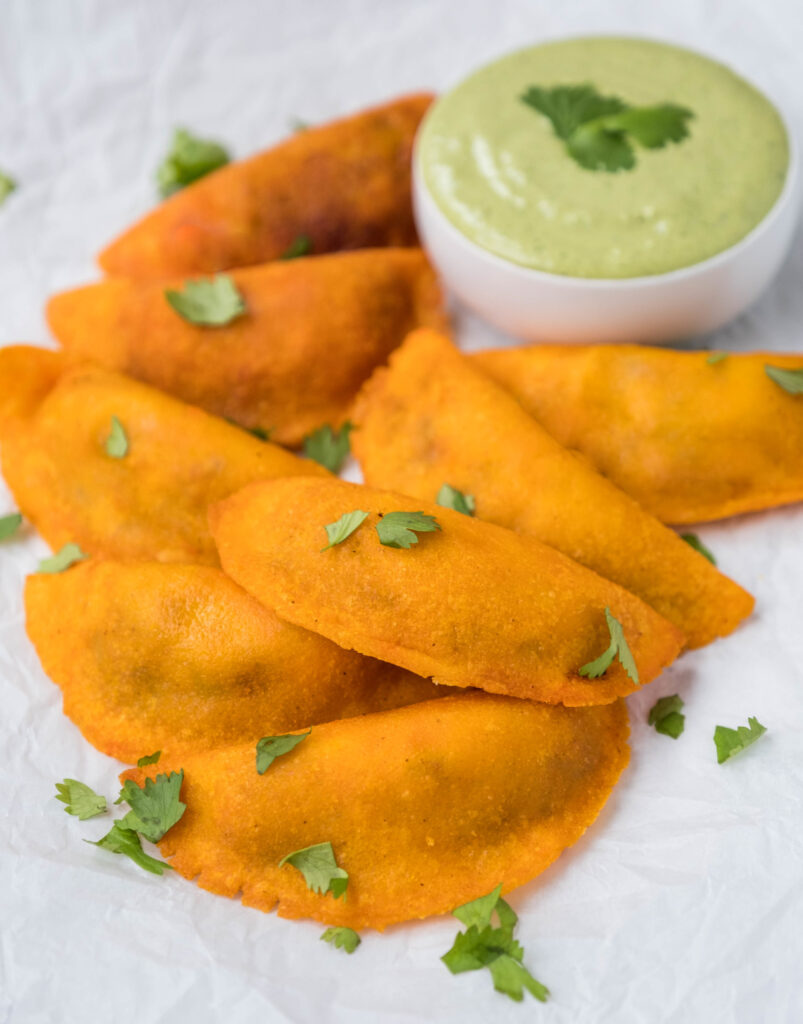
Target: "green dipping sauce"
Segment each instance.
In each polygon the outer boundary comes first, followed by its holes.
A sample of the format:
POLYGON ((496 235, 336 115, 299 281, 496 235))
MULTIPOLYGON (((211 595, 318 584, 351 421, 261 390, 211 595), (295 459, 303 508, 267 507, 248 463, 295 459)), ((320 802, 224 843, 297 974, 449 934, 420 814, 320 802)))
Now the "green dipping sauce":
POLYGON ((593 37, 564 40, 521 50, 481 69, 436 102, 421 128, 417 157, 427 188, 444 214, 464 235, 490 252, 515 263, 551 273, 586 278, 629 278, 672 271, 705 260, 738 242, 764 218, 782 191, 789 163, 789 145, 784 125, 776 109, 762 94, 723 65, 683 48, 636 38, 593 37), (692 110, 688 138, 656 150, 634 145, 636 164, 632 170, 587 170, 571 159, 548 119, 519 100, 529 86, 581 85, 586 83, 633 106, 673 103, 692 110))

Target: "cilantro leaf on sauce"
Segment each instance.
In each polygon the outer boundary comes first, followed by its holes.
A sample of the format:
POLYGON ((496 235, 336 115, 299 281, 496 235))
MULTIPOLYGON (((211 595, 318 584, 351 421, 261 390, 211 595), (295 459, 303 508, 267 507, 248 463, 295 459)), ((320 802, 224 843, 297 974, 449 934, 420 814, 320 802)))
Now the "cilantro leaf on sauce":
POLYGON ((763 735, 767 730, 755 717, 748 717, 748 727, 740 726, 734 729, 717 725, 714 734, 714 740, 717 752, 717 763, 721 764, 751 745, 763 735))
POLYGON ((106 452, 110 457, 119 459, 125 457, 128 452, 129 442, 126 434, 121 422, 117 416, 114 414, 111 418, 111 424, 110 431, 105 444, 105 448, 106 452))
POLYGON ((610 636, 610 643, 608 648, 597 658, 578 669, 580 675, 592 679, 602 676, 611 665, 615 657, 619 658, 620 663, 631 680, 638 686, 639 679, 637 667, 624 635, 623 629, 620 622, 611 614, 610 610, 606 607, 605 614, 610 636))
POLYGON ((352 954, 361 943, 361 939, 358 933, 350 928, 342 926, 338 927, 330 927, 325 930, 319 938, 331 944, 336 948, 344 949, 346 953, 352 954))
POLYGON ((389 547, 407 549, 418 543, 417 533, 440 531, 441 527, 435 518, 422 512, 410 512, 398 511, 385 514, 376 526, 377 533, 382 544, 389 547))
POLYGON ((7 539, 14 535, 22 524, 23 518, 20 513, 11 513, 0 518, 0 541, 7 539))
POLYGON ((331 891, 334 899, 343 896, 344 900, 349 878, 348 873, 337 865, 331 842, 325 842, 295 851, 282 858, 277 866, 281 867, 287 862, 301 872, 309 889, 323 895, 331 891))
POLYGON ((712 563, 711 564, 716 565, 716 559, 712 552, 703 544, 698 535, 691 533, 685 533, 680 535, 681 539, 691 546, 696 551, 712 563))
POLYGON ((80 546, 76 543, 71 542, 64 545, 57 553, 40 561, 37 571, 41 573, 59 573, 69 568, 74 564, 90 557, 80 549, 80 546))
POLYGON ((792 395, 796 395, 803 394, 803 367, 795 369, 788 369, 765 364, 765 372, 768 377, 785 391, 792 395))
POLYGON ((308 235, 298 235, 283 253, 278 258, 285 261, 305 256, 312 252, 312 242, 308 235))
POLYGON ((354 510, 344 514, 335 522, 324 526, 329 542, 321 551, 323 552, 342 542, 358 529, 368 516, 368 513, 361 510, 354 510))
POLYGON ((604 97, 590 84, 559 86, 548 89, 531 85, 521 96, 521 101, 532 107, 549 119, 558 138, 567 141, 580 125, 600 118, 618 113, 626 109, 625 104, 616 97, 604 97))
POLYGON ((304 733, 263 737, 256 743, 256 770, 260 775, 264 774, 276 758, 288 753, 310 735, 311 730, 304 733))
POLYGON ((111 831, 95 842, 89 840, 85 841, 116 854, 122 854, 128 857, 139 866, 145 870, 161 876, 165 869, 172 870, 171 865, 150 856, 143 851, 138 833, 127 826, 120 820, 114 822, 111 831))
POLYGON ((177 773, 159 774, 155 779, 147 778, 143 789, 130 779, 126 779, 119 797, 132 808, 121 821, 121 825, 139 833, 151 842, 158 842, 170 828, 180 820, 187 807, 179 798, 184 776, 183 770, 177 773))
POLYGON ((446 483, 441 486, 436 497, 436 503, 442 507, 449 508, 466 515, 473 516, 475 512, 476 503, 473 495, 466 494, 446 483))
POLYGON ((534 978, 522 963, 524 950, 512 934, 518 919, 516 914, 502 898, 500 884, 490 893, 455 909, 452 914, 467 927, 466 931, 458 933, 451 948, 441 959, 453 975, 488 967, 496 990, 516 1001, 523 999, 525 989, 542 1002, 549 996, 548 989, 534 978), (495 912, 499 922, 496 928, 492 923, 492 917, 495 912))
POLYGON ((103 813, 107 810, 107 802, 105 797, 96 793, 87 785, 77 780, 66 778, 60 783, 56 783, 57 794, 54 798, 65 804, 65 812, 78 817, 81 821, 89 819, 103 813))
POLYGON ((182 290, 166 289, 164 295, 170 306, 185 320, 196 325, 213 327, 226 325, 246 313, 246 306, 243 298, 230 276, 226 274, 217 274, 214 278, 194 281, 190 280, 186 281, 182 290))
POLYGON ((303 451, 306 456, 317 462, 333 473, 338 473, 350 451, 350 441, 349 436, 354 426, 347 420, 336 433, 330 424, 325 424, 306 437, 303 442, 303 451))
POLYGON ((160 193, 164 198, 228 163, 230 158, 226 149, 215 141, 201 139, 182 128, 176 128, 170 150, 157 171, 157 182, 160 193))
POLYGON ((658 733, 677 739, 685 729, 685 717, 681 712, 685 702, 677 695, 671 695, 660 698, 651 709, 648 715, 648 724, 653 725, 658 733))

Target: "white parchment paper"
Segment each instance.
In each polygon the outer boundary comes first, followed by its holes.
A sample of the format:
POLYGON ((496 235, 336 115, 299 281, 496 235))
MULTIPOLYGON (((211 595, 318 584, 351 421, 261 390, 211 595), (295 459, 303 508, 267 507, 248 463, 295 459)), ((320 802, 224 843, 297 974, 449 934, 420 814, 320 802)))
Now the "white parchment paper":
MULTIPOLYGON (((89 746, 60 711, 60 692, 45 676, 24 633, 20 590, 46 546, 33 535, 2 546, 0 568, 0 1024, 67 1024, 311 1022, 515 1022, 650 1024, 797 1024, 803 1020, 803 625, 803 509, 788 509, 700 529, 724 569, 757 595, 756 616, 730 639, 684 657, 631 702, 633 762, 595 827, 543 877, 513 895, 528 965, 553 991, 551 1003, 516 1005, 494 993, 485 972, 453 978, 439 961, 459 926, 447 918, 367 936, 351 958, 318 941, 320 925, 286 922, 203 892, 177 876, 157 878, 80 840, 97 838, 109 827, 106 818, 79 824, 53 798, 55 780, 72 775, 113 797, 118 766, 89 746), (741 725, 754 714, 770 731, 735 761, 717 767, 712 735, 715 724, 741 725), (677 742, 658 735, 644 721, 656 697, 676 691, 686 700, 687 730, 677 742)), ((510 49, 566 33, 607 31, 646 34, 693 45, 734 64, 782 100, 799 135, 803 113, 803 9, 797 0, 574 0, 271 0, 0 0, 0 167, 19 179, 20 189, 0 210, 0 344, 22 341, 50 344, 42 309, 49 293, 93 278, 95 251, 154 202, 153 172, 177 123, 222 140, 241 156, 280 139, 292 118, 321 121, 410 89, 446 87, 478 64, 510 49)), ((803 238, 799 234, 792 255, 768 294, 714 340, 722 348, 803 350, 803 238)), ((504 340, 471 317, 460 317, 460 336, 467 348, 504 340)), ((13 508, 9 494, 0 490, 0 514, 13 508)))

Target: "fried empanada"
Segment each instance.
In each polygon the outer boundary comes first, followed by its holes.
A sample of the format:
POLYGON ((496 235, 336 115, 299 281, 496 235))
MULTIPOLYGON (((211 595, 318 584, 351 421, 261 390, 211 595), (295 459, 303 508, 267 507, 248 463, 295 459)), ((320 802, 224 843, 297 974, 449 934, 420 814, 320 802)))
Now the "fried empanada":
POLYGON ((592 468, 587 461, 562 447, 501 388, 461 354, 448 339, 430 330, 414 332, 392 356, 390 368, 378 370, 362 391, 352 416, 357 425, 351 440, 368 485, 400 491, 433 501, 444 482, 475 497, 476 516, 533 536, 637 595, 685 633, 689 647, 698 647, 732 631, 753 610, 753 598, 694 549, 592 468))
POLYGON ((415 326, 445 327, 438 283, 421 250, 387 248, 281 262, 235 271, 230 275, 246 306, 246 314, 221 327, 198 326, 182 318, 165 299, 165 288, 181 289, 181 281, 154 283, 112 279, 55 296, 48 305, 48 322, 67 353, 127 374, 243 426, 268 431, 272 440, 293 446, 324 423, 341 424, 360 385, 415 326))
POLYGON ((107 247, 98 258, 101 266, 108 274, 153 279, 253 265, 282 257, 298 240, 307 240, 312 254, 388 245, 403 246, 416 244, 410 181, 412 145, 416 130, 433 97, 427 93, 407 96, 343 119, 299 132, 274 148, 226 166, 173 195, 107 247))
POLYGON ((773 353, 727 354, 632 345, 577 346, 535 345, 476 353, 477 364, 506 388, 560 443, 582 452, 599 470, 663 522, 685 524, 713 520, 803 500, 803 397, 786 392, 766 374, 765 366, 803 370, 803 355, 773 353))
POLYGON ((677 654, 685 639, 679 630, 636 597, 538 541, 409 496, 366 488, 336 479, 312 480, 297 478, 253 484, 210 510, 210 521, 224 571, 284 619, 320 633, 344 647, 387 661, 447 685, 474 686, 493 692, 566 705, 605 704, 638 688, 617 660, 601 678, 587 679, 578 672, 610 646, 605 608, 621 623, 637 666, 640 685, 651 681, 677 654), (420 510, 436 518, 442 529, 421 535, 419 542, 407 550, 381 545, 375 526, 387 512, 420 510), (359 508, 370 515, 347 539, 326 550, 326 525, 359 508))
POLYGON ((318 463, 300 459, 274 444, 260 441, 233 425, 123 376, 93 367, 67 368, 58 376, 54 353, 32 347, 0 348, 0 437, 3 474, 22 511, 54 549, 75 541, 89 554, 114 558, 218 563, 206 518, 208 506, 252 481, 275 476, 328 475, 318 463), (115 458, 106 451, 114 416, 118 419, 127 441, 127 453, 115 458))
POLYGON ((328 924, 382 929, 393 923, 446 912, 503 884, 504 893, 534 878, 581 836, 598 814, 629 758, 627 713, 622 701, 604 707, 569 709, 477 693, 463 693, 445 699, 313 727, 310 735, 260 776, 255 769, 253 744, 235 746, 124 774, 140 782, 161 771, 184 769, 184 815, 159 844, 177 872, 213 892, 232 897, 242 892, 242 903, 289 918, 311 917, 328 924), (311 891, 297 868, 277 863, 291 852, 329 842, 338 866, 349 874, 345 899, 311 891))
POLYGON ((340 648, 319 635, 284 622, 215 568, 197 565, 103 562, 91 560, 62 573, 30 575, 25 588, 26 628, 47 674, 63 690, 64 710, 91 743, 105 753, 130 763, 158 749, 166 756, 181 756, 237 743, 254 744, 261 737, 283 733, 327 721, 395 707, 440 696, 435 684, 398 668, 340 648))

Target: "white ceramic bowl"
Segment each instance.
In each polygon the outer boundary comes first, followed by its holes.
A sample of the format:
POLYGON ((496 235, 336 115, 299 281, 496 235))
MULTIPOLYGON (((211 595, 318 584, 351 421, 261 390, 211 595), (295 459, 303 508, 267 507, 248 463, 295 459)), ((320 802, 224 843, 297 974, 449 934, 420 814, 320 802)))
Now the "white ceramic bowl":
POLYGON ((564 276, 527 268, 506 260, 477 245, 457 229, 440 210, 425 183, 417 147, 413 159, 413 197, 420 240, 447 286, 475 312, 507 333, 528 341, 595 343, 604 342, 659 342, 680 339, 714 330, 737 316, 757 298, 778 270, 790 247, 800 208, 801 180, 798 148, 787 119, 783 118, 789 142, 789 166, 783 191, 761 222, 736 244, 701 262, 663 274, 621 279, 595 279, 564 276))

